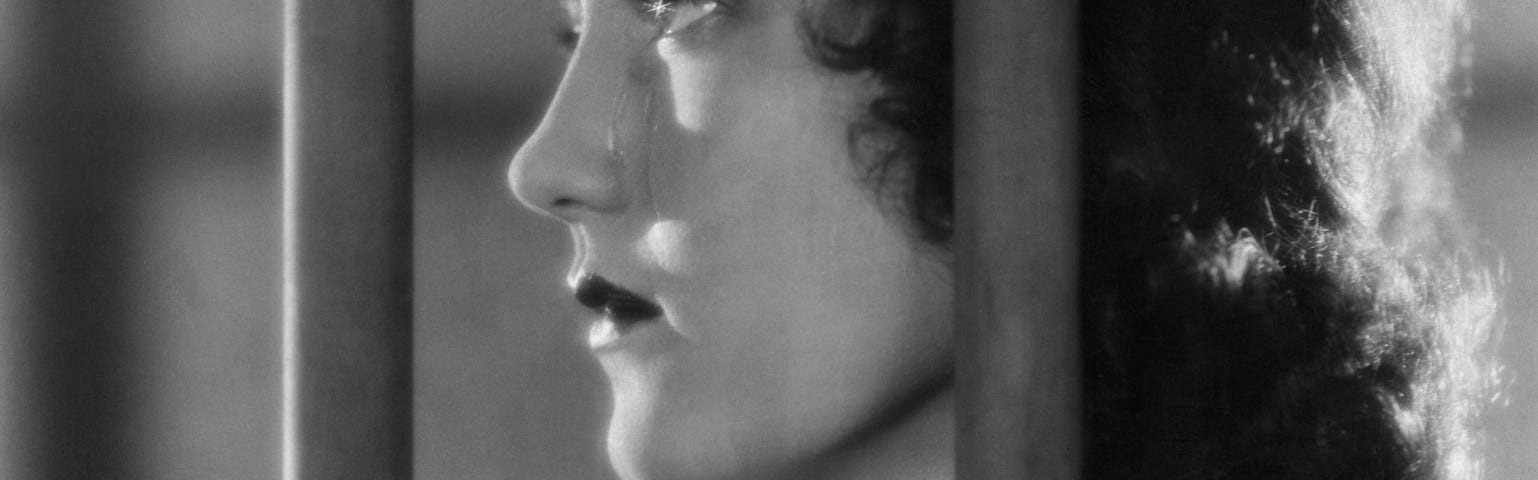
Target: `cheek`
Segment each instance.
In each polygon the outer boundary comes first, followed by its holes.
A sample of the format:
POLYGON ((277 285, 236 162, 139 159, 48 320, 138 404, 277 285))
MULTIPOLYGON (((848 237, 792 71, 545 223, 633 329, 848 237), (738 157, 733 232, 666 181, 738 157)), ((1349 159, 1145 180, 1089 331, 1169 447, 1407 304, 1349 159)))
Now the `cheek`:
MULTIPOLYGON (((712 116, 707 114, 706 107, 718 103, 713 101, 720 86, 724 83, 722 77, 725 70, 705 60, 675 57, 664 61, 669 83, 669 91, 673 102, 674 120, 679 128, 692 132, 699 132, 712 116)), ((669 58, 664 53, 663 58, 669 58)))
POLYGON ((664 366, 647 365, 633 382, 615 381, 621 406, 619 435, 673 439, 669 442, 643 442, 679 465, 770 462, 819 452, 870 420, 872 413, 920 383, 949 371, 949 269, 909 237, 900 218, 883 210, 850 157, 846 134, 872 88, 861 79, 827 74, 804 56, 794 29, 783 25, 782 38, 677 54, 662 52, 657 120, 650 134, 656 148, 645 164, 646 224, 633 239, 632 251, 658 274, 648 279, 678 333, 689 345, 664 366))
POLYGON ((666 71, 674 109, 674 122, 685 130, 697 133, 707 128, 717 130, 738 119, 731 106, 747 103, 756 110, 782 99, 795 98, 806 99, 813 90, 786 87, 809 87, 799 82, 819 68, 803 52, 803 46, 794 15, 780 12, 751 20, 737 19, 710 26, 715 32, 702 39, 687 41, 664 38, 655 43, 654 52, 666 71))
POLYGON ((660 220, 650 226, 635 246, 636 256, 649 265, 671 276, 684 275, 690 268, 690 256, 687 252, 685 240, 691 236, 689 225, 681 220, 660 220))
POLYGON ((691 332, 694 342, 689 360, 676 365, 662 391, 673 408, 665 417, 678 419, 688 438, 730 438, 740 449, 776 452, 788 458, 822 450, 872 420, 871 415, 948 371, 951 345, 949 284, 944 267, 909 249, 901 233, 842 217, 836 221, 806 217, 807 226, 773 231, 759 230, 758 252, 736 252, 737 258, 716 257, 720 262, 752 264, 733 272, 696 278, 676 306, 681 330, 691 332))
POLYGON ((671 89, 677 91, 670 103, 681 122, 676 128, 667 128, 666 146, 651 159, 649 189, 656 220, 636 246, 643 256, 670 275, 688 300, 679 303, 710 311, 699 320, 684 318, 678 326, 688 333, 710 336, 704 329, 731 329, 723 337, 755 336, 784 339, 787 333, 742 331, 784 327, 781 321, 733 325, 712 324, 717 316, 757 312, 797 319, 814 318, 794 311, 806 305, 819 303, 848 284, 863 284, 890 252, 874 253, 887 248, 907 253, 908 240, 876 203, 874 193, 861 181, 849 153, 847 137, 856 90, 832 88, 832 81, 809 67, 745 75, 722 83, 723 75, 703 66, 681 61, 671 63, 671 89), (687 121, 705 119, 704 127, 690 130, 687 121))

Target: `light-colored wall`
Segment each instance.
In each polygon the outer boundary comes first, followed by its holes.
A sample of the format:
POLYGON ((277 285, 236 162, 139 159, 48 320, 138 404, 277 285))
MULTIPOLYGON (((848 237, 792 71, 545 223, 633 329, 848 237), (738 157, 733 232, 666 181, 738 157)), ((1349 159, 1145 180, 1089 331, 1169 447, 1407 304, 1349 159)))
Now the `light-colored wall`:
POLYGON ((1466 156, 1453 170, 1464 207, 1492 248, 1502 253, 1510 283, 1505 306, 1509 318, 1500 352, 1509 382, 1501 400, 1506 406, 1492 409, 1484 420, 1489 455, 1488 470, 1490 479, 1511 480, 1538 478, 1538 404, 1538 242, 1538 141, 1538 3, 1530 0, 1485 0, 1476 2, 1474 96, 1465 126, 1466 156))

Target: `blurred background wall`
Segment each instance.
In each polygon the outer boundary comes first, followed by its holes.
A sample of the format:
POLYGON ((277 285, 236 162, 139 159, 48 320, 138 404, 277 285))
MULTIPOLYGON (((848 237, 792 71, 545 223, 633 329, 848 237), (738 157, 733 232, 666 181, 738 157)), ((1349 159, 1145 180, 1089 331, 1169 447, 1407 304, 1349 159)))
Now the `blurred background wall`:
MULTIPOLYGON (((250 0, 0 0, 0 478, 271 479, 278 475, 278 184, 279 2, 250 0)), ((506 161, 541 113, 559 76, 562 59, 553 43, 557 2, 545 0, 418 0, 418 81, 416 469, 419 479, 611 479, 601 448, 608 396, 596 365, 583 350, 570 299, 560 283, 568 247, 564 228, 520 209, 505 188, 506 161)), ((1493 249, 1502 252, 1511 282, 1507 305, 1510 319, 1501 350, 1510 382, 1502 402, 1486 419, 1490 479, 1538 479, 1538 290, 1538 187, 1538 1, 1476 0, 1476 94, 1467 119, 1467 155, 1455 172, 1465 206, 1493 249)))

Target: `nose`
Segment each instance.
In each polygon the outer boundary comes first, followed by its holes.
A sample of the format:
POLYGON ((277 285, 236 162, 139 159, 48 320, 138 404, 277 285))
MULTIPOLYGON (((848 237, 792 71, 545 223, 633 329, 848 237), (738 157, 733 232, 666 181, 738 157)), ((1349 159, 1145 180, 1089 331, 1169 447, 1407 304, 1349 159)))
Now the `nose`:
POLYGON ((554 101, 539 126, 514 157, 508 171, 508 181, 516 197, 533 210, 573 224, 593 216, 616 213, 624 209, 621 165, 613 159, 613 154, 602 119, 605 112, 595 99, 603 97, 602 86, 570 73, 563 81, 554 101))

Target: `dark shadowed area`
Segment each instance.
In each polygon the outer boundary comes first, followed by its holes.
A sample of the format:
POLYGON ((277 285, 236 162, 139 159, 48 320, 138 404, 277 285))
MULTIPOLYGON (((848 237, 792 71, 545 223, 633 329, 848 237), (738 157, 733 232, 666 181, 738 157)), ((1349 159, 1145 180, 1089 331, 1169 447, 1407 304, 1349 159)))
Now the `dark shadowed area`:
MULTIPOLYGON (((133 2, 0 1, 0 478, 265 479, 278 477, 279 459, 279 2, 247 0, 144 0, 133 2)), ((420 479, 612 479, 602 450, 609 392, 587 351, 563 277, 570 249, 564 226, 521 209, 506 188, 505 165, 552 95, 563 60, 555 45, 556 2, 545 0, 418 0, 416 239, 416 473, 420 479)), ((1466 120, 1466 155, 1455 170, 1460 198, 1510 278, 1502 355, 1509 385, 1485 421, 1489 479, 1517 480, 1538 477, 1538 326, 1538 250, 1528 243, 1538 236, 1538 17, 1538 1, 1477 0, 1475 92, 1466 120)))

